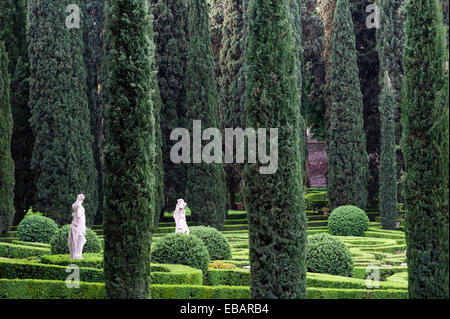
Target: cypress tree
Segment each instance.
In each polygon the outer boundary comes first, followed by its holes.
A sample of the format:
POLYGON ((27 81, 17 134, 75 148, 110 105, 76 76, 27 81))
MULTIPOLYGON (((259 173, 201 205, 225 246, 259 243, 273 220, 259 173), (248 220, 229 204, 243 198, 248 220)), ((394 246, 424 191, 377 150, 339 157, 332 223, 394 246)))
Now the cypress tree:
POLYGON ((386 70, 383 89, 380 96, 381 130, 381 137, 380 176, 380 221, 383 228, 391 230, 394 229, 397 219, 397 174, 396 165, 395 123, 394 119, 395 107, 395 99, 392 90, 391 82, 386 70))
POLYGON ((334 16, 334 30, 332 42, 330 83, 330 92, 331 104, 330 115, 328 159, 328 193, 331 210, 343 205, 353 205, 365 210, 367 199, 368 159, 366 151, 366 143, 363 125, 363 102, 359 79, 353 25, 349 7, 348 0, 338 0, 334 16))
POLYGON ((148 1, 107 0, 105 7, 105 54, 103 63, 104 81, 104 90, 103 94, 106 138, 104 173, 104 228, 105 236, 104 259, 106 297, 114 299, 144 299, 150 297, 150 263, 151 241, 155 203, 154 175, 155 153, 155 125, 153 105, 154 83, 151 76, 154 72, 152 58, 154 52, 152 23, 148 1))
POLYGON ((403 83, 402 102, 402 113, 403 135, 402 144, 406 166, 406 177, 404 187, 406 214, 406 230, 409 298, 448 298, 448 209, 445 197, 448 193, 448 169, 441 166, 446 161, 441 158, 443 139, 448 140, 448 130, 446 136, 442 135, 441 115, 443 111, 440 98, 445 86, 445 62, 447 58, 445 38, 441 8, 438 0, 429 0, 425 1, 411 1, 407 3, 406 37, 403 61, 405 74, 403 83), (443 247, 447 247, 445 252, 443 247))
POLYGON ((368 13, 364 14, 369 5, 373 4, 375 0, 351 0, 349 4, 352 15, 356 45, 360 84, 363 97, 363 111, 364 127, 366 142, 366 151, 369 155, 368 171, 370 175, 366 185, 367 189, 367 207, 373 209, 378 207, 379 181, 379 165, 380 143, 380 119, 378 99, 381 89, 379 79, 379 60, 376 49, 376 27, 367 25, 368 13))
MULTIPOLYGON (((161 119, 160 112, 161 114, 162 101, 158 81, 158 70, 156 64, 155 55, 156 47, 154 41, 152 41, 152 55, 150 56, 151 68, 152 71, 151 76, 151 82, 153 109, 153 114, 155 121, 154 129, 155 135, 154 169, 153 170, 155 175, 154 198, 154 208, 153 231, 157 230, 159 224, 160 218, 165 212, 164 183, 164 171, 162 150, 163 146, 163 140, 161 128, 161 119)), ((153 38, 153 14, 151 14, 152 21, 149 33, 153 38)), ((153 8, 151 3, 151 10, 153 8)))
POLYGON ((83 39, 82 28, 67 28, 66 23, 67 14, 64 9, 71 4, 70 0, 55 2, 50 0, 28 1, 28 26, 27 31, 29 46, 30 68, 30 93, 31 125, 35 138, 31 167, 35 171, 37 191, 33 208, 44 213, 61 225, 71 223, 71 207, 78 193, 82 191, 85 195, 86 221, 89 226, 92 222, 98 207, 97 176, 91 148, 92 138, 89 127, 90 119, 86 93, 86 71, 83 58, 83 39), (50 24, 52 27, 51 32, 47 31, 50 24))
MULTIPOLYGON (((324 43, 323 58, 325 65, 325 86, 324 91, 325 113, 325 129, 328 135, 329 130, 330 120, 331 100, 330 93, 331 59, 332 42, 334 25, 333 22, 335 12, 336 4, 337 0, 322 0, 320 2, 318 12, 322 18, 324 29, 324 43)), ((329 142, 329 138, 327 134, 327 147, 330 148, 329 142)))
POLYGON ((102 154, 102 126, 101 103, 101 92, 99 88, 101 85, 100 71, 103 57, 103 36, 102 36, 104 25, 104 0, 85 0, 83 10, 85 14, 86 23, 83 24, 84 28, 84 55, 87 74, 86 84, 88 101, 90 116, 90 128, 92 136, 92 150, 96 169, 98 176, 98 181, 97 183, 99 203, 95 221, 96 224, 102 224, 102 218, 103 198, 102 179, 103 169, 101 160, 102 154))
POLYGON ((298 87, 300 94, 299 102, 300 108, 299 118, 300 132, 301 158, 302 158, 303 168, 304 184, 307 184, 306 167, 306 163, 307 147, 306 143, 307 133, 307 129, 304 116, 306 115, 306 103, 303 103, 306 99, 305 83, 304 70, 304 62, 302 44, 302 18, 301 14, 302 8, 302 0, 290 0, 290 9, 292 21, 293 35, 295 42, 295 50, 297 67, 298 87))
MULTIPOLYGON (((187 60, 186 81, 187 97, 186 104, 190 106, 187 116, 192 126, 194 121, 201 121, 202 128, 219 128, 217 96, 217 88, 214 71, 214 62, 211 41, 210 26, 208 12, 208 6, 205 0, 193 0, 189 3, 188 20, 189 47, 187 60)), ((187 173, 186 200, 192 212, 191 218, 196 225, 212 226, 220 230, 223 229, 227 208, 227 196, 222 157, 220 163, 216 162, 211 164, 203 163, 194 163, 189 165, 187 173)), ((223 150, 214 149, 214 155, 223 150)), ((203 147, 208 143, 202 141, 203 147)), ((191 156, 195 154, 196 150, 193 150, 191 156)), ((193 129, 190 134, 193 136, 193 129)))
MULTIPOLYGON (((377 41, 377 48, 379 59, 379 63, 380 87, 382 87, 385 72, 387 71, 392 85, 392 93, 394 97, 395 109, 394 117, 395 123, 395 140, 396 146, 399 146, 402 133, 401 122, 401 93, 403 74, 403 65, 402 61, 404 41, 404 24, 405 20, 404 7, 405 2, 402 0, 379 0, 378 5, 380 12, 380 28, 378 28, 376 33, 377 41)), ((400 147, 397 147, 396 153, 397 159, 397 181, 398 179, 397 196, 400 202, 402 198, 401 191, 402 187, 400 182, 401 178, 401 172, 404 168, 404 164, 403 155, 400 147)))
MULTIPOLYGON (((250 0, 249 5, 249 42, 246 55, 248 71, 247 78, 247 87, 246 118, 247 128, 278 128, 278 171, 271 175, 261 175, 259 170, 263 165, 259 163, 246 165, 244 177, 246 205, 248 210, 250 231, 251 291, 252 298, 289 299, 306 298, 306 272, 305 259, 306 237, 306 219, 303 194, 299 115, 300 111, 296 45, 293 36, 292 20, 288 2, 273 0, 250 0)), ((266 146, 270 143, 268 137, 266 146)))
POLYGON ((13 122, 10 101, 10 77, 8 71, 8 59, 5 48, 4 43, 0 41, 0 235, 8 233, 12 224, 15 211, 13 202, 14 192, 14 163, 11 154, 11 141, 13 122))
POLYGON ((437 188, 433 198, 436 203, 440 203, 439 222, 440 253, 439 255, 440 259, 439 263, 440 267, 438 277, 440 277, 442 290, 442 295, 445 299, 449 297, 449 82, 448 65, 447 67, 445 81, 445 86, 438 101, 440 104, 436 109, 438 121, 438 140, 437 145, 439 145, 439 166, 441 181, 441 187, 437 188))
MULTIPOLYGON (((220 86, 220 104, 223 112, 221 124, 222 130, 226 128, 245 128, 245 49, 247 41, 247 21, 245 18, 247 14, 247 3, 240 0, 224 0, 224 19, 222 27, 222 49, 220 55, 220 65, 221 71, 220 86)), ((243 164, 236 164, 235 160, 234 163, 225 165, 228 192, 230 195, 230 209, 236 210, 236 197, 242 178, 243 164)))
POLYGON ((187 128, 186 109, 186 95, 185 78, 188 46, 187 35, 187 2, 183 0, 153 0, 154 27, 156 48, 156 63, 158 70, 158 80, 162 102, 160 113, 163 164, 165 205, 163 210, 174 210, 178 199, 184 197, 186 184, 186 165, 171 163, 170 153, 173 143, 170 139, 171 132, 177 128, 187 128))
POLYGON ((15 226, 21 221, 34 199, 35 190, 34 177, 30 165, 34 140, 29 121, 31 115, 28 107, 29 91, 29 87, 28 46, 26 36, 26 1, 22 0, 4 0, 0 9, 0 40, 5 42, 6 51, 9 57, 9 73, 12 77, 11 82, 11 109, 13 117, 13 130, 11 144, 11 152, 15 165, 15 173, 14 204, 16 212, 14 219, 15 226))

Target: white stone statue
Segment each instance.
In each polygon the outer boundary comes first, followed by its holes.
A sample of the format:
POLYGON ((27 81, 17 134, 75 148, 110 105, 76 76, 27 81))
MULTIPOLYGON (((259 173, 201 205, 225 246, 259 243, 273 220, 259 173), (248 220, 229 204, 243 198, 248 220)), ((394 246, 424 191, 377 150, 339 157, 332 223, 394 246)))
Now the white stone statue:
POLYGON ((185 208, 187 204, 183 199, 179 199, 174 213, 174 217, 176 224, 176 228, 175 233, 179 233, 190 234, 190 231, 186 221, 186 213, 185 208))
POLYGON ((86 219, 85 214, 85 210, 82 204, 85 198, 84 194, 79 194, 77 199, 72 206, 72 215, 73 219, 71 225, 69 233, 68 240, 70 255, 71 260, 79 259, 83 259, 82 254, 83 247, 86 242, 86 224, 85 226, 86 219))

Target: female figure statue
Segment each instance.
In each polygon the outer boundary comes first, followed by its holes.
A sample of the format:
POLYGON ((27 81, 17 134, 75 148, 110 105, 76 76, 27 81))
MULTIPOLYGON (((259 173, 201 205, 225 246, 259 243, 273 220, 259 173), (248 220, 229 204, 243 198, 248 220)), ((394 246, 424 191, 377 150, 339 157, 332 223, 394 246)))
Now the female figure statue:
POLYGON ((70 255, 70 260, 78 259, 82 259, 82 253, 83 247, 86 242, 86 224, 85 226, 86 219, 85 214, 85 210, 82 204, 85 198, 84 194, 79 194, 77 199, 72 206, 72 213, 73 221, 72 221, 69 233, 68 240, 70 255))
POLYGON ((183 199, 179 199, 174 213, 174 217, 176 224, 176 229, 175 233, 179 233, 190 234, 190 231, 187 224, 186 219, 186 213, 185 208, 187 204, 183 199))

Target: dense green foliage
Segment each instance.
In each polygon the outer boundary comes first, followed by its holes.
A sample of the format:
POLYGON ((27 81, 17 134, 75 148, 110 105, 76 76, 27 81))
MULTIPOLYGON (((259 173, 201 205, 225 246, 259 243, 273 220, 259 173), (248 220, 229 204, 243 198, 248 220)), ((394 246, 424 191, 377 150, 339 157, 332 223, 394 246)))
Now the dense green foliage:
MULTIPOLYGON (((224 0, 224 20, 222 26, 222 45, 219 64, 220 68, 220 82, 219 80, 220 94, 219 103, 221 111, 221 126, 222 130, 226 128, 245 128, 245 52, 247 41, 248 30, 247 21, 247 2, 240 0, 224 0)), ((236 198, 242 178, 243 164, 238 164, 235 159, 233 163, 225 165, 227 188, 230 195, 230 209, 236 209, 236 198)))
POLYGON ((368 229, 369 223, 369 219, 365 212, 357 207, 353 206, 342 206, 333 210, 329 218, 328 223, 330 231, 330 234, 337 236, 364 236, 364 232, 368 229))
MULTIPOLYGON (((211 43, 210 25, 206 0, 193 0, 190 4, 188 12, 188 33, 189 39, 186 75, 186 103, 189 107, 187 114, 191 136, 193 138, 193 121, 201 121, 202 128, 219 128, 217 93, 217 85, 215 80, 213 55, 211 43)), ((187 181, 185 198, 192 212, 191 219, 196 225, 211 226, 222 231, 225 219, 227 211, 227 196, 225 178, 222 157, 211 164, 203 163, 193 163, 189 165, 187 173, 187 181)), ((201 156, 202 151, 193 147, 190 158, 195 161, 195 157, 201 156)), ((222 153, 222 149, 214 148, 214 157, 222 153)), ((202 141, 202 147, 207 145, 207 141, 202 141)))
POLYGON ((380 117, 378 103, 378 98, 380 90, 379 75, 379 60, 376 48, 376 29, 375 23, 377 18, 375 8, 368 6, 375 4, 376 0, 353 0, 348 1, 354 26, 355 40, 357 55, 357 61, 363 105, 363 119, 366 142, 366 151, 369 155, 367 165, 368 172, 367 189, 367 207, 374 209, 378 208, 379 178, 380 128, 380 117))
POLYGON ((170 234, 161 238, 155 245, 152 251, 151 260, 153 263, 174 264, 180 264, 203 270, 203 274, 205 274, 208 269, 208 265, 210 261, 210 257, 207 248, 201 239, 194 235, 180 234, 170 234))
POLYGON ((145 0, 132 1, 114 0, 107 0, 105 8, 105 54, 103 62, 104 82, 103 93, 106 141, 104 171, 104 225, 105 245, 104 249, 106 294, 108 298, 117 299, 133 298, 140 299, 150 298, 150 252, 155 202, 155 178, 154 174, 155 156, 155 122, 153 110, 153 101, 156 88, 152 87, 154 83, 150 75, 155 72, 151 58, 154 54, 153 31, 149 1, 145 0))
POLYGON ((442 160, 440 151, 443 140, 448 140, 448 133, 444 136, 440 122, 443 111, 440 97, 445 85, 445 62, 448 57, 446 47, 441 8, 438 0, 412 1, 407 3, 406 37, 403 61, 405 75, 403 83, 402 102, 402 113, 403 135, 402 143, 406 166, 406 178, 404 188, 406 215, 406 228, 409 292, 410 298, 449 298, 448 274, 448 207, 444 199, 448 194, 448 168, 441 167, 448 159, 442 160))
POLYGON ((396 107, 395 100, 392 90, 391 81, 386 71, 383 89, 380 95, 380 99, 379 103, 381 119, 381 145, 380 168, 379 177, 380 175, 380 196, 379 200, 380 214, 380 221, 384 229, 395 229, 397 218, 397 180, 396 157, 395 130, 395 123, 394 116, 396 107))
POLYGON ((162 150, 164 173, 165 210, 174 211, 178 198, 183 198, 186 185, 186 165, 171 163, 170 152, 173 143, 170 139, 171 132, 177 128, 187 128, 186 111, 186 95, 185 78, 188 46, 187 33, 187 2, 182 0, 152 0, 153 4, 154 26, 156 50, 156 62, 158 70, 158 80, 162 102, 160 113, 160 118, 162 137, 162 150))
POLYGON ((21 241, 32 242, 49 243, 55 234, 58 230, 58 226, 52 219, 42 216, 31 216, 21 221, 17 229, 17 236, 21 241))
POLYGON ((8 57, 3 42, 0 42, 0 234, 4 234, 8 233, 13 221, 15 210, 13 201, 14 195, 14 163, 11 154, 11 140, 13 125, 13 120, 11 111, 10 96, 10 76, 8 72, 8 57))
POLYGON ((35 139, 31 166, 35 173, 37 190, 33 207, 39 211, 45 212, 60 225, 71 222, 70 207, 80 192, 85 193, 86 222, 91 224, 97 211, 98 203, 97 171, 95 167, 91 146, 92 138, 89 126, 90 118, 86 93, 86 70, 83 58, 83 39, 82 28, 67 28, 66 23, 66 13, 61 8, 71 4, 70 0, 59 1, 43 0, 43 1, 28 1, 28 21, 27 30, 30 59, 30 90, 31 126, 35 139), (48 32, 48 25, 52 25, 52 32, 48 32))
POLYGON ((353 205, 365 210, 367 202, 368 156, 366 152, 366 142, 363 125, 363 102, 358 75, 358 69, 352 18, 350 12, 348 0, 339 0, 336 5, 336 9, 334 17, 334 31, 332 41, 330 87, 331 108, 330 113, 330 122, 328 134, 328 194, 331 210, 344 205, 353 205))
POLYGON ((303 76, 305 97, 302 101, 302 105, 305 110, 305 118, 307 125, 315 139, 322 140, 326 139, 325 120, 325 115, 326 109, 324 97, 325 75, 325 66, 323 54, 324 50, 324 29, 323 22, 317 11, 318 0, 307 0, 301 2, 302 8, 302 41, 304 65, 304 72, 303 76))
POLYGON ((211 227, 199 226, 195 227, 190 227, 190 234, 199 237, 203 242, 207 248, 210 256, 210 260, 228 260, 232 259, 231 247, 228 241, 222 233, 211 227))
POLYGON ((306 260, 307 264, 307 268, 309 272, 318 273, 323 273, 347 277, 352 277, 354 265, 351 254, 349 250, 341 240, 328 234, 317 234, 308 237, 307 256, 306 260))
POLYGON ((35 192, 34 179, 30 166, 31 159, 34 140, 29 122, 30 116, 30 110, 28 106, 29 94, 29 88, 28 79, 29 75, 28 60, 28 46, 26 36, 26 0, 4 0, 0 9, 0 41, 5 41, 5 46, 9 59, 9 66, 8 68, 11 78, 11 108, 13 119, 13 128, 11 142, 11 153, 15 166, 14 204, 16 212, 13 223, 17 226, 32 203, 35 192))
POLYGON ((95 224, 102 224, 103 192, 102 174, 103 167, 101 159, 103 150, 102 145, 102 140, 101 92, 100 88, 102 83, 100 73, 103 56, 103 37, 102 35, 104 27, 104 0, 83 0, 82 5, 83 15, 82 19, 87 20, 83 24, 84 58, 87 73, 86 84, 88 103, 90 115, 90 128, 92 136, 92 149, 95 165, 98 175, 98 180, 97 184, 99 203, 95 218, 95 224))
POLYGON ((290 299, 305 298, 306 292, 305 282, 306 278, 305 249, 306 251, 306 217, 304 209, 302 167, 300 137, 300 97, 296 54, 289 8, 284 2, 269 0, 251 0, 249 4, 249 36, 247 52, 246 127, 257 128, 278 128, 278 171, 271 175, 260 174, 260 168, 265 166, 259 163, 246 165, 244 176, 246 207, 249 213, 250 260, 252 269, 251 290, 252 298, 271 298, 290 299))
MULTIPOLYGON (((54 235, 50 242, 51 246, 51 254, 69 254, 68 238, 70 229, 70 225, 65 225, 58 230, 54 235)), ((83 248, 83 253, 99 253, 102 249, 100 241, 97 235, 91 229, 87 228, 86 231, 86 243, 83 248)))
MULTIPOLYGON (((379 60, 379 75, 380 87, 383 87, 385 73, 387 70, 392 86, 392 93, 394 97, 395 108, 394 109, 395 131, 395 146, 400 145, 400 141, 402 133, 401 122, 401 104, 400 104, 402 85, 403 73, 403 49, 404 43, 405 1, 401 0, 378 0, 378 5, 380 12, 380 28, 377 29, 376 38, 377 36, 377 48, 379 60)), ((401 172, 404 167, 403 155, 400 146, 396 148, 397 159, 397 180, 400 181, 401 172)), ((402 186, 399 181, 397 195, 398 199, 402 202, 402 196, 401 192, 402 186)))

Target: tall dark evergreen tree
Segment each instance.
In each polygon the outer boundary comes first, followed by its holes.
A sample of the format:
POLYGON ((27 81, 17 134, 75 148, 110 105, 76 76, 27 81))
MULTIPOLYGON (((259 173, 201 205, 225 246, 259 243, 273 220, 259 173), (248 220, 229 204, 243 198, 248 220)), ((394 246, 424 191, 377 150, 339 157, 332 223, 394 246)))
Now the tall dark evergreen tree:
MULTIPOLYGON (((368 163, 369 178, 367 182, 367 207, 371 209, 378 209, 379 177, 380 134, 380 116, 378 104, 378 98, 380 93, 379 70, 379 60, 376 48, 376 34, 375 19, 369 25, 367 20, 371 18, 366 11, 370 5, 375 3, 375 0, 350 0, 349 4, 352 15, 355 36, 361 92, 363 96, 363 108, 364 128, 366 140, 366 148, 369 155, 369 165, 368 163)), ((376 19, 374 12, 372 18, 376 19)))
POLYGON ((90 119, 86 93, 86 74, 83 56, 83 39, 82 28, 69 28, 66 24, 67 15, 64 8, 73 2, 69 0, 59 1, 42 0, 28 2, 28 32, 30 67, 30 93, 31 125, 35 138, 31 167, 35 171, 37 191, 33 208, 38 211, 44 212, 61 225, 71 222, 71 205, 80 191, 86 195, 85 207, 88 226, 92 222, 98 207, 97 176, 91 148, 92 138, 89 127, 90 119), (48 32, 48 25, 52 25, 52 32, 48 32))
POLYGON ((288 2, 273 0, 250 0, 249 5, 249 42, 247 52, 247 62, 248 72, 247 83, 246 122, 248 128, 278 128, 278 146, 279 160, 278 171, 271 175, 260 175, 260 169, 263 165, 259 163, 246 165, 244 177, 246 203, 249 215, 250 233, 251 289, 252 298, 290 299, 305 298, 306 292, 306 267, 305 263, 306 233, 306 220, 303 195, 299 116, 300 110, 299 102, 300 98, 298 79, 296 43, 293 37, 292 19, 288 2))
POLYGON ((16 225, 21 221, 29 207, 32 205, 36 189, 35 190, 34 177, 30 165, 32 154, 34 139, 30 125, 30 111, 28 107, 29 91, 29 87, 28 46, 26 36, 26 0, 3 0, 0 10, 0 41, 4 41, 9 58, 9 72, 11 76, 11 108, 13 116, 13 129, 11 145, 11 151, 15 166, 14 204, 16 211, 14 222, 16 225))
POLYGON ((392 92, 392 83, 386 70, 383 88, 380 97, 381 131, 381 145, 380 168, 379 177, 380 175, 380 221, 383 228, 391 230, 395 228, 397 217, 397 176, 396 161, 395 124, 394 117, 396 105, 394 96, 392 92))
MULTIPOLYGON (((222 48, 220 56, 220 65, 221 71, 220 86, 220 103, 222 111, 222 121, 221 125, 222 129, 229 128, 245 128, 245 51, 247 40, 248 29, 246 16, 247 14, 247 3, 241 0, 224 0, 224 19, 222 27, 222 48)), ((243 165, 235 163, 225 165, 228 192, 230 195, 230 209, 236 209, 236 194, 238 193, 242 178, 243 165)))
POLYGON ((105 52, 103 68, 104 76, 104 91, 103 95, 106 139, 104 174, 104 230, 105 234, 104 261, 106 290, 106 297, 114 299, 144 299, 150 297, 150 263, 151 241, 155 201, 154 179, 155 147, 155 123, 153 109, 154 82, 151 75, 155 72, 151 57, 154 53, 151 13, 148 1, 107 0, 105 8, 105 52))
POLYGON ((348 0, 338 0, 334 16, 334 29, 332 43, 330 85, 330 92, 331 104, 330 115, 328 159, 328 194, 331 210, 343 205, 353 205, 365 209, 367 201, 368 159, 366 151, 366 143, 363 125, 363 103, 358 74, 358 69, 353 26, 348 0))
MULTIPOLYGON (((186 81, 187 98, 185 103, 190 106, 187 113, 192 138, 193 136, 192 121, 201 121, 202 128, 220 128, 218 115, 217 88, 214 71, 214 61, 211 42, 210 25, 206 0, 193 0, 189 3, 188 20, 189 47, 187 60, 186 81)), ((198 225, 212 226, 220 230, 223 229, 227 208, 227 197, 223 159, 221 157, 219 162, 215 161, 211 165, 203 162, 190 164, 187 173, 186 200, 192 212, 191 219, 198 225)), ((199 150, 193 149, 191 159, 201 154, 196 154, 199 150)), ((215 156, 223 150, 215 148, 213 151, 215 156)), ((203 147, 209 143, 202 141, 203 147)))
MULTIPOLYGON (((377 30, 376 36, 377 38, 377 48, 379 60, 379 65, 380 83, 383 83, 386 70, 392 83, 392 93, 394 97, 395 109, 394 117, 395 121, 395 140, 396 146, 399 146, 402 133, 401 124, 401 107, 400 103, 403 74, 403 64, 404 28, 405 16, 404 11, 405 1, 401 0, 379 0, 378 5, 380 12, 380 26, 377 30)), ((403 155, 400 147, 396 147, 397 167, 397 176, 398 186, 397 197, 402 202, 401 185, 401 172, 404 168, 404 164, 403 155)))
POLYGON ((8 72, 8 59, 4 44, 0 41, 0 235, 8 233, 13 221, 15 210, 13 202, 14 192, 14 163, 11 154, 11 141, 13 122, 10 101, 10 76, 8 72))
POLYGON ((302 103, 306 98, 304 71, 304 62, 302 46, 302 18, 301 14, 302 8, 302 0, 290 0, 290 8, 295 45, 294 47, 296 56, 297 70, 297 75, 298 79, 297 83, 300 94, 299 101, 300 108, 299 117, 300 135, 301 155, 303 167, 304 184, 307 184, 306 173, 306 158, 307 148, 306 141, 307 131, 305 119, 306 111, 305 107, 307 103, 302 103))
POLYGON ((103 39, 104 17, 104 0, 84 0, 84 9, 86 22, 83 24, 84 28, 84 56, 87 73, 86 85, 89 109, 90 113, 90 126, 92 137, 92 149, 95 165, 98 175, 98 183, 97 181, 99 203, 95 223, 102 224, 103 192, 103 167, 101 158, 103 153, 102 144, 102 126, 101 103, 101 83, 100 72, 103 55, 103 39))
POLYGON ((403 83, 402 102, 402 113, 403 135, 402 143, 406 166, 405 194, 407 254, 409 290, 409 298, 449 298, 448 279, 449 275, 448 260, 448 203, 445 197, 448 193, 448 166, 442 167, 449 159, 443 160, 441 148, 443 143, 448 143, 448 130, 445 137, 440 124, 443 111, 441 97, 448 80, 444 75, 447 55, 441 8, 438 0, 429 0, 425 1, 411 1, 407 3, 406 37, 403 61, 405 75, 403 83))
POLYGON ((188 128, 186 117, 186 95, 185 78, 188 46, 187 31, 187 2, 182 0, 153 0, 154 27, 156 48, 156 63, 158 70, 158 80, 162 101, 160 113, 160 118, 162 138, 162 151, 164 174, 164 193, 165 201, 164 210, 174 211, 178 199, 184 197, 186 181, 186 165, 171 163, 170 152, 174 142, 170 140, 171 132, 177 128, 188 128))
MULTIPOLYGON (((163 140, 161 126, 161 115, 162 101, 158 81, 158 68, 157 70, 155 55, 156 47, 154 42, 152 42, 151 68, 152 72, 150 76, 151 78, 151 82, 153 109, 153 113, 155 121, 154 129, 155 135, 154 169, 153 170, 155 176, 154 197, 154 207, 153 230, 154 231, 158 228, 160 217, 164 214, 165 210, 164 185, 164 170, 162 149, 163 147, 163 140)), ((151 14, 152 22, 149 34, 153 35, 153 14, 151 14)), ((152 3, 151 5, 151 10, 153 11, 152 3)))

